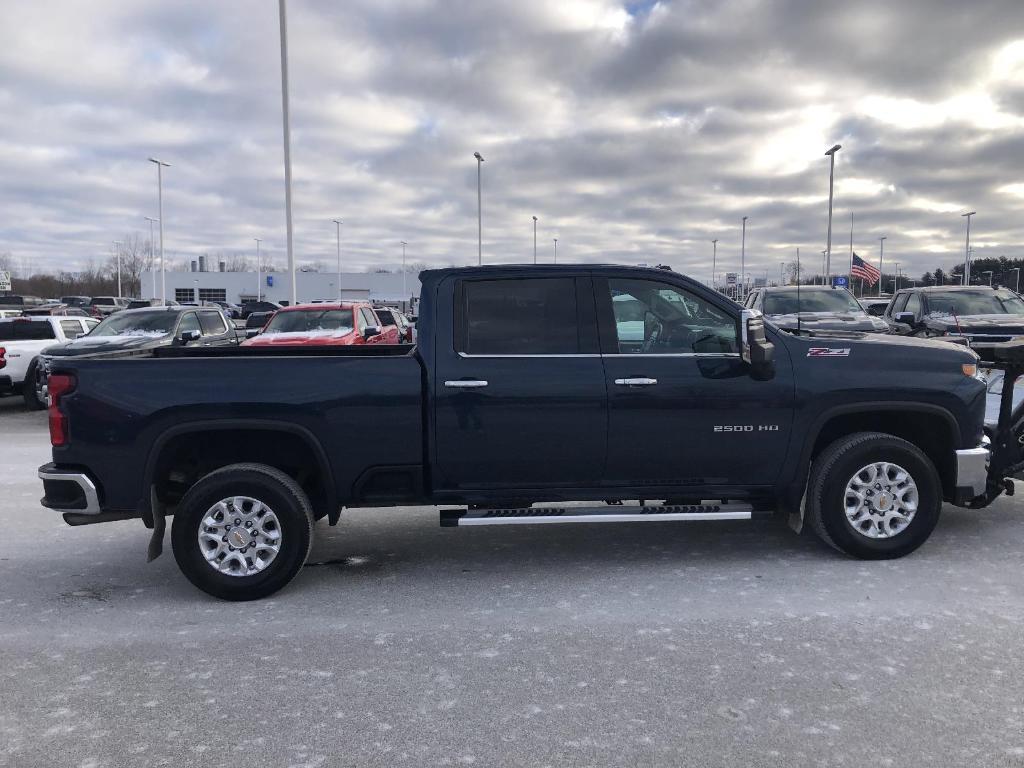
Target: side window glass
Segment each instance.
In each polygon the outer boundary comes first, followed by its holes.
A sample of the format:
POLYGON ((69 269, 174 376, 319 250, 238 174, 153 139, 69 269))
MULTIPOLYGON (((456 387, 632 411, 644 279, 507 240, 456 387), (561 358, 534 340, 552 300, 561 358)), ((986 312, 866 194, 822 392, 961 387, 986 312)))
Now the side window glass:
POLYGON ((684 290, 665 283, 647 280, 609 279, 609 285, 619 353, 669 354, 690 353, 734 353, 739 352, 737 320, 716 306, 684 290))
POLYGON ((177 334, 179 337, 184 333, 188 331, 201 331, 201 327, 199 322, 195 313, 187 313, 182 317, 178 327, 177 334))
POLYGON ((921 314, 922 306, 920 295, 916 293, 910 294, 903 311, 914 313, 915 318, 919 318, 921 314))
POLYGON ((202 328, 203 334, 209 336, 220 335, 226 332, 226 328, 222 319, 219 313, 211 312, 201 312, 199 317, 202 328))
POLYGON ((381 324, 372 311, 364 307, 361 311, 363 315, 364 322, 364 326, 373 326, 380 327, 381 324))
POLYGON ((903 293, 905 294, 898 295, 892 305, 892 313, 893 317, 897 313, 903 311, 907 303, 910 294, 903 293))
POLYGON ((64 320, 59 322, 64 334, 68 339, 74 339, 83 334, 83 330, 78 320, 64 320))
POLYGON ((482 280, 466 280, 461 283, 461 297, 457 350, 476 355, 555 354, 575 354, 579 352, 579 339, 575 279, 570 277, 534 278, 482 280))

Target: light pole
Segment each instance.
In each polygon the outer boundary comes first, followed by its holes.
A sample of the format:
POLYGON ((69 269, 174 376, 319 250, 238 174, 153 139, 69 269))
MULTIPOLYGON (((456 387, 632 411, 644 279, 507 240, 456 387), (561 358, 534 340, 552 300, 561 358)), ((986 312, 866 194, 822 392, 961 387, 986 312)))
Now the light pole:
POLYGON ((120 241, 113 241, 113 244, 115 251, 117 266, 117 276, 118 298, 122 298, 121 264, 121 251, 120 247, 124 244, 120 241))
POLYGON ((1019 294, 1019 289, 1020 267, 1010 269, 1016 273, 1015 292, 1019 294))
POLYGON ((826 282, 826 278, 825 274, 826 268, 826 257, 827 251, 823 249, 822 254, 823 259, 822 264, 822 284, 824 285, 826 282))
POLYGON ((156 158, 151 157, 147 160, 157 165, 158 173, 158 213, 160 244, 161 293, 161 301, 162 305, 166 305, 166 275, 164 255, 164 227, 163 223, 164 217, 162 206, 162 167, 170 167, 170 164, 156 158))
POLYGON ((343 222, 339 219, 332 220, 336 225, 337 264, 338 297, 339 305, 342 301, 342 274, 341 259, 340 236, 340 228, 343 222))
POLYGON ((283 143, 284 147, 286 220, 287 256, 291 284, 290 303, 293 307, 297 302, 297 294, 293 240, 291 180, 290 125, 289 104, 286 6, 286 0, 279 0, 279 18, 282 90, 283 143))
POLYGON ((553 238, 554 244, 554 263, 557 264, 557 248, 558 238, 553 238))
POLYGON ((741 298, 741 304, 745 294, 745 235, 746 223, 749 217, 745 216, 742 219, 741 257, 741 269, 740 276, 741 298))
POLYGON ((711 241, 713 244, 713 253, 712 276, 712 286, 713 290, 717 288, 716 277, 717 246, 718 239, 714 239, 711 241))
POLYGON ((782 261, 780 264, 780 286, 784 285, 785 279, 785 266, 786 262, 782 261))
POLYGON ((257 302, 261 301, 261 292, 262 284, 261 267, 260 248, 261 238, 253 238, 256 243, 257 278, 257 302))
POLYGON ((894 281, 894 294, 898 289, 898 282, 900 275, 899 262, 895 262, 895 273, 893 283, 894 281))
POLYGON ((989 276, 989 287, 992 287, 992 281, 993 271, 989 270, 990 271, 983 271, 982 274, 988 274, 989 276))
POLYGON ((825 268, 826 276, 826 284, 830 283, 831 274, 830 269, 831 241, 833 201, 834 177, 834 167, 835 153, 841 149, 841 145, 837 144, 826 151, 825 155, 830 157, 829 194, 828 217, 826 252, 826 264, 825 268))
POLYGON ((537 224, 538 218, 536 215, 532 216, 533 222, 533 230, 534 252, 534 264, 538 263, 537 262, 537 224))
POLYGON ((883 288, 882 283, 883 283, 882 278, 881 279, 884 254, 884 242, 887 238, 887 236, 881 236, 879 239, 880 245, 879 268, 879 281, 878 296, 881 297, 883 288))
POLYGON ((400 241, 402 248, 402 269, 403 297, 402 301, 405 302, 406 292, 407 292, 406 279, 406 251, 407 241, 400 241))
POLYGON ((970 229, 971 217, 976 214, 975 210, 961 215, 967 220, 966 231, 965 258, 964 276, 963 279, 963 285, 970 285, 970 262, 971 258, 970 247, 970 229))
MULTIPOLYGON (((153 224, 159 220, 148 216, 144 217, 150 224, 150 235, 149 246, 150 254, 150 266, 152 285, 152 289, 151 294, 152 298, 156 299, 156 272, 154 260, 154 247, 153 224)), ((140 284, 140 292, 142 290, 140 284)))
POLYGON ((482 265, 482 173, 481 169, 484 159, 479 152, 474 152, 474 156, 478 163, 477 167, 478 171, 478 265, 482 265))

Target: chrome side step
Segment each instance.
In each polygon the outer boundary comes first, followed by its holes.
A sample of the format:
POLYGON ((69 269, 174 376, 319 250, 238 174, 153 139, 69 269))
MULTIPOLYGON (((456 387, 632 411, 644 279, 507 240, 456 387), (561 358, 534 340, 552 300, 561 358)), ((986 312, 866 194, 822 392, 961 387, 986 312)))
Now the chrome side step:
POLYGON ((748 520, 773 515, 770 511, 754 511, 751 505, 743 503, 632 506, 604 505, 600 506, 503 508, 476 510, 456 509, 440 510, 440 526, 447 527, 525 524, 643 522, 748 520))

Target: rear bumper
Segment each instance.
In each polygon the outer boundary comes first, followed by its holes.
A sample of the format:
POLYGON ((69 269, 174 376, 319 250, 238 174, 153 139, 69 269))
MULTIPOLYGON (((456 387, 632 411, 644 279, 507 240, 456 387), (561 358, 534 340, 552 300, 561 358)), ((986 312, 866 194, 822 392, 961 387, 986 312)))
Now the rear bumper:
POLYGON ((956 478, 955 483, 957 503, 965 503, 985 493, 987 484, 990 450, 984 445, 980 445, 974 448, 955 451, 956 478))
POLYGON ((43 506, 59 512, 80 515, 99 515, 102 511, 99 499, 99 491, 95 482, 85 472, 58 469, 53 463, 39 467, 38 474, 44 485, 44 497, 40 500, 43 506))

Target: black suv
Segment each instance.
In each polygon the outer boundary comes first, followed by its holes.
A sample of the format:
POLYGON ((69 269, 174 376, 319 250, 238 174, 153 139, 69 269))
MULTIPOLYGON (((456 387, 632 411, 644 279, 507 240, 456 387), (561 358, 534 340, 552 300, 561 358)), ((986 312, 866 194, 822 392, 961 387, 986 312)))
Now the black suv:
POLYGON ((893 325, 896 333, 924 337, 965 337, 972 342, 1003 342, 1024 335, 1024 302, 1019 295, 1006 288, 983 286, 936 286, 899 290, 887 307, 885 316, 893 325))

